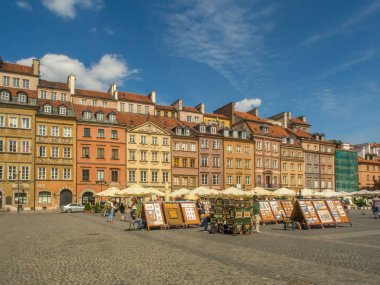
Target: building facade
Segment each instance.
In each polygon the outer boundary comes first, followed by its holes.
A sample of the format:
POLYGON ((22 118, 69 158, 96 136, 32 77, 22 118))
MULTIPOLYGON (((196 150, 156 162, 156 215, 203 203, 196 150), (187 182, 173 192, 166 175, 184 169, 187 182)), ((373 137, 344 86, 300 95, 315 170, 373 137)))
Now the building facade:
POLYGON ((338 191, 353 192, 358 191, 358 187, 359 183, 358 179, 358 157, 357 152, 351 150, 335 149, 335 190, 338 191))
POLYGON ((283 139, 281 146, 281 187, 287 188, 295 191, 296 192, 304 188, 304 173, 305 169, 304 158, 304 154, 303 149, 300 143, 296 138, 290 136, 283 139))
POLYGON ((380 158, 375 155, 368 154, 363 158, 358 156, 358 163, 359 185, 360 190, 366 189, 364 190, 380 190, 380 158))

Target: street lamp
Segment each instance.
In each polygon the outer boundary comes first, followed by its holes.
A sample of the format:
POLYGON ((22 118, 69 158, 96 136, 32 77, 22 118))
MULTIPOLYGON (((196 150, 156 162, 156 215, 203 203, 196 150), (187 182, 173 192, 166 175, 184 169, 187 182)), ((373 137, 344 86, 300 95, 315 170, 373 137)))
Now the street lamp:
POLYGON ((17 195, 18 193, 17 197, 18 195, 17 200, 17 213, 21 212, 20 211, 20 175, 21 171, 19 169, 17 176, 17 195))

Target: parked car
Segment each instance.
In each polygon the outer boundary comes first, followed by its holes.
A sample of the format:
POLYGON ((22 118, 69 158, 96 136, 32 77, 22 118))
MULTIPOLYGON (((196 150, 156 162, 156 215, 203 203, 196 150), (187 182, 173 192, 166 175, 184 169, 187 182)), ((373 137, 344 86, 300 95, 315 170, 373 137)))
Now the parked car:
POLYGON ((85 206, 80 204, 70 204, 66 205, 61 208, 61 212, 69 213, 74 212, 84 212, 84 210, 85 206))

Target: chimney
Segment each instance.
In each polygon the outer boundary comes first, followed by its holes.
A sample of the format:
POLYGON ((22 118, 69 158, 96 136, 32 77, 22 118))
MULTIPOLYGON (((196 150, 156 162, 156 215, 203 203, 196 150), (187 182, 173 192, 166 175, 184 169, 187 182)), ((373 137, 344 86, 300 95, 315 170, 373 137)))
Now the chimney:
POLYGON ((171 104, 171 106, 175 107, 177 110, 182 111, 183 105, 183 101, 180 99, 178 99, 178 100, 171 104))
POLYGON ((227 104, 214 111, 214 114, 220 114, 224 115, 230 119, 231 121, 233 118, 233 117, 235 110, 235 103, 233 102, 231 102, 227 104))
POLYGON ((155 91, 151 91, 149 95, 148 96, 151 101, 155 104, 156 102, 156 92, 155 91))
POLYGON ((32 65, 33 71, 33 75, 39 76, 40 74, 40 61, 37 59, 33 59, 32 65))
POLYGON ((165 120, 164 125, 164 129, 168 128, 167 127, 167 122, 165 120))
POLYGON ((306 122, 306 117, 304 116, 299 116, 298 119, 299 119, 306 123, 307 121, 306 122))
POLYGON ((113 84, 111 84, 108 90, 108 94, 109 92, 113 97, 116 100, 118 100, 118 93, 117 86, 114 82, 113 84))
POLYGON ((0 69, 2 67, 3 61, 2 57, 0 57, 0 69))
POLYGON ((205 104, 203 103, 201 103, 196 106, 194 107, 201 112, 203 115, 205 112, 205 104))
POLYGON ((75 83, 76 79, 75 75, 71 74, 68 76, 67 83, 71 94, 75 94, 75 83))
POLYGON ((132 119, 130 122, 130 127, 133 128, 134 126, 134 121, 132 119))
POLYGON ((362 157, 365 158, 365 148, 363 145, 362 150, 362 157))
POLYGON ((257 117, 259 117, 259 109, 257 108, 255 108, 247 112, 248 113, 257 117))

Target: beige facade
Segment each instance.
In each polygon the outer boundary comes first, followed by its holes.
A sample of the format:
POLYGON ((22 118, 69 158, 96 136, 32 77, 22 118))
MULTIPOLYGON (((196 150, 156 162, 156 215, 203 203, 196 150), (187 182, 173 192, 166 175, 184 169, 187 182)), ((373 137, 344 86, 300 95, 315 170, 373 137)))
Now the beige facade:
POLYGON ((304 188, 304 153, 302 147, 296 142, 292 139, 288 139, 287 141, 282 143, 281 146, 281 187, 284 187, 293 190, 297 192, 304 188))

